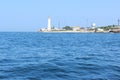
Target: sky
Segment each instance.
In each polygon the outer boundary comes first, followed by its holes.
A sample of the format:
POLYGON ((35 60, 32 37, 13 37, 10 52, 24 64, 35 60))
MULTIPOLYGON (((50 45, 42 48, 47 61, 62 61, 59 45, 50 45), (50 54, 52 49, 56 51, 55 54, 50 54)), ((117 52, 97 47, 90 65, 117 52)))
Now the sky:
POLYGON ((117 24, 117 21, 120 17, 120 9, 119 11, 120 5, 120 0, 0 0, 0 31, 27 31, 29 32, 33 31, 34 32, 41 28, 43 28, 47 27, 47 19, 49 15, 51 18, 51 22, 52 26, 56 27, 61 28, 65 26, 74 26, 89 27, 92 23, 96 23, 96 26, 103 26, 117 24))

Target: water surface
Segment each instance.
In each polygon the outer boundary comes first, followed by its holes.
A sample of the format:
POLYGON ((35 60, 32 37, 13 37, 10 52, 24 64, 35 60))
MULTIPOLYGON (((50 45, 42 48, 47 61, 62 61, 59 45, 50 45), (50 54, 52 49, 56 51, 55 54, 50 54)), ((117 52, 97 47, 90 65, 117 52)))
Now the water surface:
POLYGON ((28 32, 24 33, 15 32, 11 33, 3 32, 4 33, 0 33, 0 80, 120 80, 120 34, 106 33, 32 33, 28 32))

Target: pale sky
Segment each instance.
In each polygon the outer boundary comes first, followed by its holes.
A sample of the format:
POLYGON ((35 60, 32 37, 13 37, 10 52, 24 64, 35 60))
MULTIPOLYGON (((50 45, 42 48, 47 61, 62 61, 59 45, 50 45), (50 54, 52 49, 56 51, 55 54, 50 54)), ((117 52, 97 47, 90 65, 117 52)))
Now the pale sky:
POLYGON ((49 15, 51 18, 52 26, 61 27, 68 26, 66 25, 73 26, 89 27, 92 23, 96 23, 97 26, 100 26, 117 24, 117 19, 120 18, 120 9, 119 11, 120 5, 120 0, 0 0, 0 31, 36 31, 40 28, 43 28, 47 26, 47 19, 49 15))

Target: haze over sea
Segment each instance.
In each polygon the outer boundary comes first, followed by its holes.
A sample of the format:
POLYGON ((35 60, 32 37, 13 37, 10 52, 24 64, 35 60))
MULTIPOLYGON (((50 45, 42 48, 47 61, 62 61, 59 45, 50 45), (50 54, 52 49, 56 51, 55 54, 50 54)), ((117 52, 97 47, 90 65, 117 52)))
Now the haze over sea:
POLYGON ((1 32, 0 35, 0 80, 120 80, 120 34, 116 33, 117 34, 111 33, 61 33, 36 33, 24 32, 26 33, 20 32, 10 32, 12 33, 6 32, 1 32))

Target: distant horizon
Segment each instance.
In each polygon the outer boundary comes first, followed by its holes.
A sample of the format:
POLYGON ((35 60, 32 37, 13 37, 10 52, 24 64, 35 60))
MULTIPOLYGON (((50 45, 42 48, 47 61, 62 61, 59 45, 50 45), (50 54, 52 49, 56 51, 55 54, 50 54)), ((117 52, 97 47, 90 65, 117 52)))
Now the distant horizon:
POLYGON ((82 0, 76 0, 72 1, 64 0, 59 1, 53 0, 48 1, 48 0, 41 1, 39 0, 18 0, 20 1, 12 0, 3 0, 5 1, 0 1, 0 32, 34 32, 41 28, 43 28, 47 27, 47 19, 49 15, 51 18, 51 25, 54 26, 58 27, 71 26, 89 27, 92 23, 96 23, 96 26, 101 26, 114 25, 118 25, 117 20, 120 19, 120 12, 118 9, 120 6, 119 4, 120 2, 119 0, 103 0, 99 1, 93 0, 87 1, 89 0, 80 1, 82 0))

